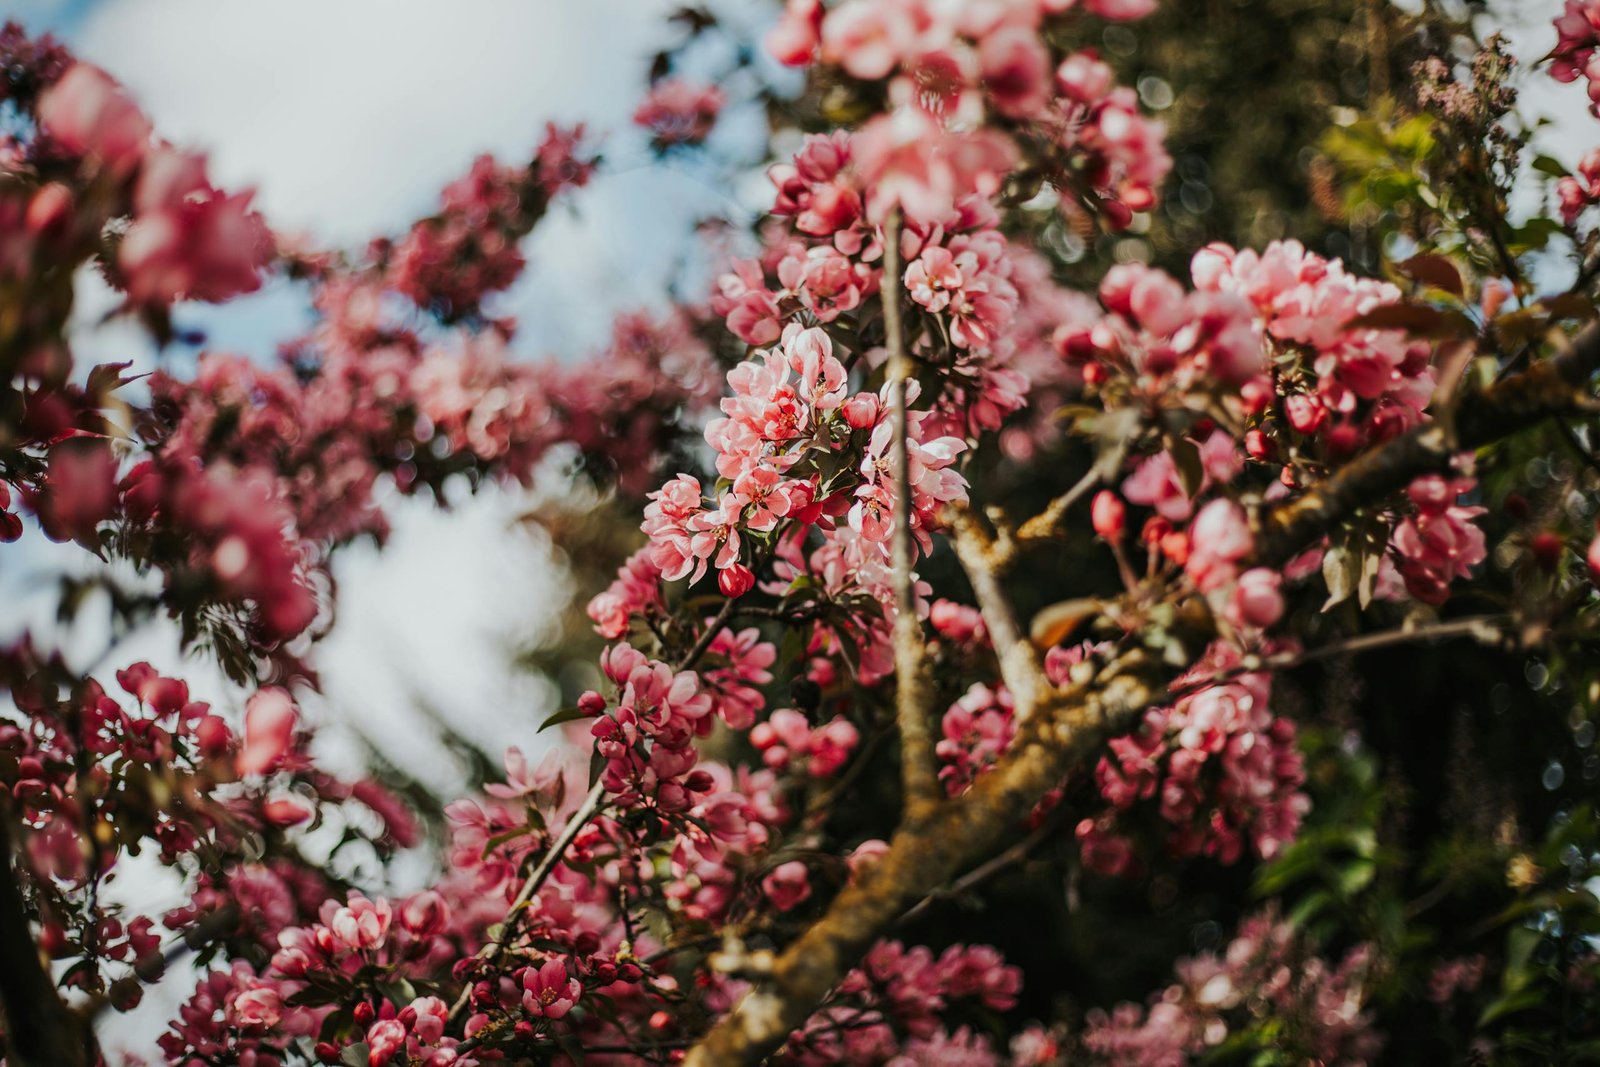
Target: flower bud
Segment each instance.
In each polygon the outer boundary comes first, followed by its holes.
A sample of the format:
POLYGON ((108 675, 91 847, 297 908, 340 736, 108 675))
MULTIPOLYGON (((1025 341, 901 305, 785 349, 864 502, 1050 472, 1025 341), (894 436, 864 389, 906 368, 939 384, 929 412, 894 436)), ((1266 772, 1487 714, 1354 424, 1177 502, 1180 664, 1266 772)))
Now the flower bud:
POLYGON ((755 575, 749 568, 739 563, 735 563, 718 573, 718 587, 723 594, 731 599, 736 599, 748 593, 755 585, 755 575))
POLYGON ((1124 534, 1126 512, 1125 505, 1115 493, 1109 490, 1101 490, 1094 498, 1091 509, 1091 522, 1096 534, 1107 541, 1120 541, 1124 534))
POLYGON ((1547 530, 1539 533, 1532 538, 1530 544, 1531 552, 1538 566, 1548 572, 1553 571, 1559 563, 1564 546, 1563 540, 1558 534, 1547 530))

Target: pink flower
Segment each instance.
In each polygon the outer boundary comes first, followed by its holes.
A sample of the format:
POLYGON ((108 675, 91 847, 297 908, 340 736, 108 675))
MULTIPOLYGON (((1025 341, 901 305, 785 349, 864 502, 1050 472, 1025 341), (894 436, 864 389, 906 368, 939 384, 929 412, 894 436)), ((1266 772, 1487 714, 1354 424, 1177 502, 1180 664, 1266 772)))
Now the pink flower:
POLYGON ((1190 553, 1184 568, 1201 590, 1207 592, 1226 584, 1233 579, 1236 572, 1235 564, 1253 551, 1253 539, 1244 510, 1230 499, 1215 499, 1200 510, 1189 530, 1190 553))
POLYGON ((358 893, 353 893, 345 905, 334 910, 327 924, 333 935, 349 949, 358 950, 378 948, 385 942, 393 918, 390 903, 384 899, 373 901, 358 893))
POLYGON ((27 502, 37 516, 47 536, 56 541, 71 540, 99 554, 101 547, 96 531, 101 522, 112 517, 116 509, 116 459, 104 442, 89 438, 76 438, 61 442, 50 449, 45 476, 38 490, 26 493, 27 502))
POLYGON ((821 41, 823 60, 841 67, 853 77, 869 81, 885 78, 905 57, 914 43, 915 29, 912 20, 912 5, 898 0, 849 0, 828 13, 822 25, 821 41))
POLYGON ((581 995, 582 987, 577 979, 569 977, 565 962, 552 957, 539 967, 528 967, 523 974, 522 983, 524 992, 521 1001, 524 1011, 533 1016, 559 1020, 567 1015, 581 995))
POLYGON ((269 1030, 277 1026, 283 1011, 282 997, 277 989, 267 985, 258 985, 241 992, 232 1002, 230 1014, 235 1025, 248 1029, 269 1030))
POLYGON ((161 209, 138 214, 118 249, 118 257, 130 297, 138 302, 165 303, 181 298, 217 302, 260 288, 258 271, 269 253, 269 240, 260 216, 250 210, 251 192, 229 196, 210 190, 161 209))
POLYGON ((810 62, 820 41, 820 31, 824 14, 821 0, 788 0, 780 20, 767 35, 764 42, 767 49, 779 62, 789 66, 801 66, 810 62))
POLYGON ((244 742, 235 764, 237 773, 246 776, 264 773, 276 764, 289 751, 297 721, 297 709, 288 692, 280 688, 267 688, 259 691, 248 701, 245 718, 244 742))
POLYGON ((1407 589, 1414 597, 1427 603, 1441 604, 1448 598, 1450 582, 1455 578, 1469 576, 1472 568, 1487 556, 1484 532, 1472 521, 1486 512, 1485 508, 1459 506, 1455 502, 1459 495, 1475 487, 1475 480, 1468 478, 1447 479, 1439 475, 1428 475, 1414 480, 1407 493, 1418 511, 1397 523, 1391 538, 1391 546, 1398 557, 1397 564, 1407 589))
POLYGON ((400 922, 408 932, 419 938, 436 935, 444 929, 449 917, 449 908, 443 897, 435 890, 426 890, 406 900, 400 910, 400 922))
POLYGON ((694 84, 682 78, 672 77, 656 82, 633 115, 634 123, 651 131, 654 142, 659 146, 699 144, 708 136, 725 101, 724 94, 715 86, 694 84))
POLYGON ((1110 67, 1090 53, 1080 52, 1067 56, 1056 70, 1056 82, 1061 92, 1080 103, 1093 103, 1105 97, 1111 89, 1114 79, 1114 74, 1110 67))
POLYGON ((951 300, 951 291, 959 289, 963 281, 962 271, 956 266, 954 257, 948 249, 940 246, 930 246, 905 271, 905 284, 913 299, 929 311, 936 312, 946 309, 951 300))
POLYGON ((368 1056, 369 1067, 385 1067, 397 1053, 404 1048, 408 1036, 405 1026, 396 1019, 378 1020, 367 1030, 366 1039, 369 1051, 368 1056))
POLYGON ((52 86, 41 95, 37 110, 39 122, 54 143, 71 153, 96 157, 104 166, 114 171, 127 171, 136 164, 149 144, 152 130, 149 122, 131 98, 105 73, 92 65, 80 62, 75 64, 52 86))
POLYGON ((1253 568, 1241 574, 1229 599, 1228 620, 1237 626, 1246 626, 1263 629, 1276 623, 1284 612, 1284 603, 1280 588, 1282 578, 1277 572, 1264 568, 1253 568))
POLYGON ((789 912, 810 897, 812 892, 807 869, 804 863, 799 861, 790 861, 776 867, 763 879, 762 888, 769 901, 780 911, 789 912))
POLYGON ((1016 149, 1012 142, 997 131, 986 128, 965 132, 946 130, 939 121, 918 107, 902 107, 873 119, 858 132, 852 147, 861 182, 871 191, 875 210, 886 210, 897 203, 918 219, 938 219, 951 212, 959 199, 967 194, 992 195, 1015 161, 1016 149))
POLYGON ((1049 99, 1050 55, 1034 29, 1020 24, 1000 28, 984 37, 979 46, 978 57, 985 86, 1000 113, 1012 118, 1030 118, 1041 112, 1049 99))

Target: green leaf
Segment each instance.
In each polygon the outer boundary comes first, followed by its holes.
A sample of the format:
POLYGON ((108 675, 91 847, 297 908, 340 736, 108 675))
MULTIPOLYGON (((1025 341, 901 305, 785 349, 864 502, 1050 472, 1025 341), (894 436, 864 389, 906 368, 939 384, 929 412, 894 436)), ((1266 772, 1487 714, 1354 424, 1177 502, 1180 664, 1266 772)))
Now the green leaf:
POLYGON ((1349 598, 1356 588, 1360 574, 1360 561, 1354 552, 1344 545, 1330 545, 1323 555, 1322 573, 1330 595, 1321 610, 1325 612, 1349 598))
POLYGON ((1546 155, 1538 155, 1531 162, 1532 168, 1540 172, 1556 178, 1570 176, 1570 171, 1558 160, 1546 155))
POLYGON ((1172 457, 1186 493, 1192 498, 1199 492, 1205 477, 1204 465, 1197 446, 1186 438, 1173 438, 1168 443, 1168 450, 1172 457))
POLYGON ((578 707, 572 707, 559 710, 547 718, 539 728, 539 732, 569 722, 590 717, 578 707))

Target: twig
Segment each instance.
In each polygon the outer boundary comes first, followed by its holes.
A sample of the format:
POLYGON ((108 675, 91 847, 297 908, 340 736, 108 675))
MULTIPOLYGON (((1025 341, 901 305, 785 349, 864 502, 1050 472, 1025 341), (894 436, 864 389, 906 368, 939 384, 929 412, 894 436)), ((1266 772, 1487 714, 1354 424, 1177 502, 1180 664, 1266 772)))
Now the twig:
POLYGON ((903 800, 906 817, 913 822, 923 820, 941 801, 936 772, 937 765, 924 667, 925 642, 914 593, 912 520, 907 389, 913 366, 905 347, 901 318, 900 213, 894 209, 884 223, 884 277, 881 294, 887 339, 887 373, 891 400, 892 470, 895 483, 895 517, 892 547, 893 576, 897 609, 894 630, 897 720, 901 737, 903 800))
POLYGON ((1091 468, 1073 487, 1053 500, 1042 512, 1025 522, 1017 531, 1017 540, 1022 543, 1051 539, 1058 535, 1067 513, 1077 502, 1102 480, 1097 466, 1091 468))
POLYGON ((903 926, 921 917, 939 900, 961 896, 971 891, 1005 870, 1022 862, 1041 844, 1058 834, 1062 819, 1053 818, 1045 821, 1025 838, 955 881, 949 887, 935 890, 929 893, 901 916, 896 925, 903 926))
MULTIPOLYGON (((559 835, 521 886, 508 908, 499 936, 492 938, 476 954, 477 959, 494 960, 499 956, 509 941, 518 915, 563 860, 567 850, 581 831, 599 813, 605 794, 603 781, 596 781, 579 807, 568 821, 559 835)), ((734 609, 735 600, 727 599, 674 671, 688 670, 703 655, 734 609)), ((449 1018, 454 1020, 470 1001, 472 985, 468 982, 452 1005, 449 1018)))
POLYGON ((230 902, 199 919, 179 937, 166 946, 141 957, 134 965, 132 973, 114 981, 104 994, 96 997, 79 1009, 78 1014, 87 1023, 92 1023, 108 1008, 113 1006, 145 985, 153 983, 161 978, 172 964, 192 951, 197 951, 225 934, 239 923, 241 914, 237 903, 230 902))

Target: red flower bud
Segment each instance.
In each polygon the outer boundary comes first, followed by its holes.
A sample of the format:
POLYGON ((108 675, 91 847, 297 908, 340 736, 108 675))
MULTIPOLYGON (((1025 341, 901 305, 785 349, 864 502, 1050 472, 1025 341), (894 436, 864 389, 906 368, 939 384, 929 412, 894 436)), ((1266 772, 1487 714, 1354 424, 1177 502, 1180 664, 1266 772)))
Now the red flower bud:
POLYGON ((1562 538, 1552 531, 1542 531, 1531 539, 1530 546, 1533 557, 1540 568, 1546 571, 1553 571, 1559 563, 1564 546, 1562 538))
POLYGON ((739 563, 735 563, 718 573, 718 587, 723 594, 731 599, 737 599, 750 591, 755 586, 755 575, 749 568, 739 563))
POLYGON ((1246 450, 1251 457, 1260 461, 1264 461, 1272 454, 1273 448, 1272 442, 1265 432, 1258 428, 1247 430, 1245 437, 1245 444, 1246 450))
POLYGON ((1098 536, 1108 541, 1120 541, 1124 534, 1126 511, 1125 505, 1115 493, 1109 490, 1101 490, 1094 498, 1091 509, 1091 520, 1093 528, 1098 536))

